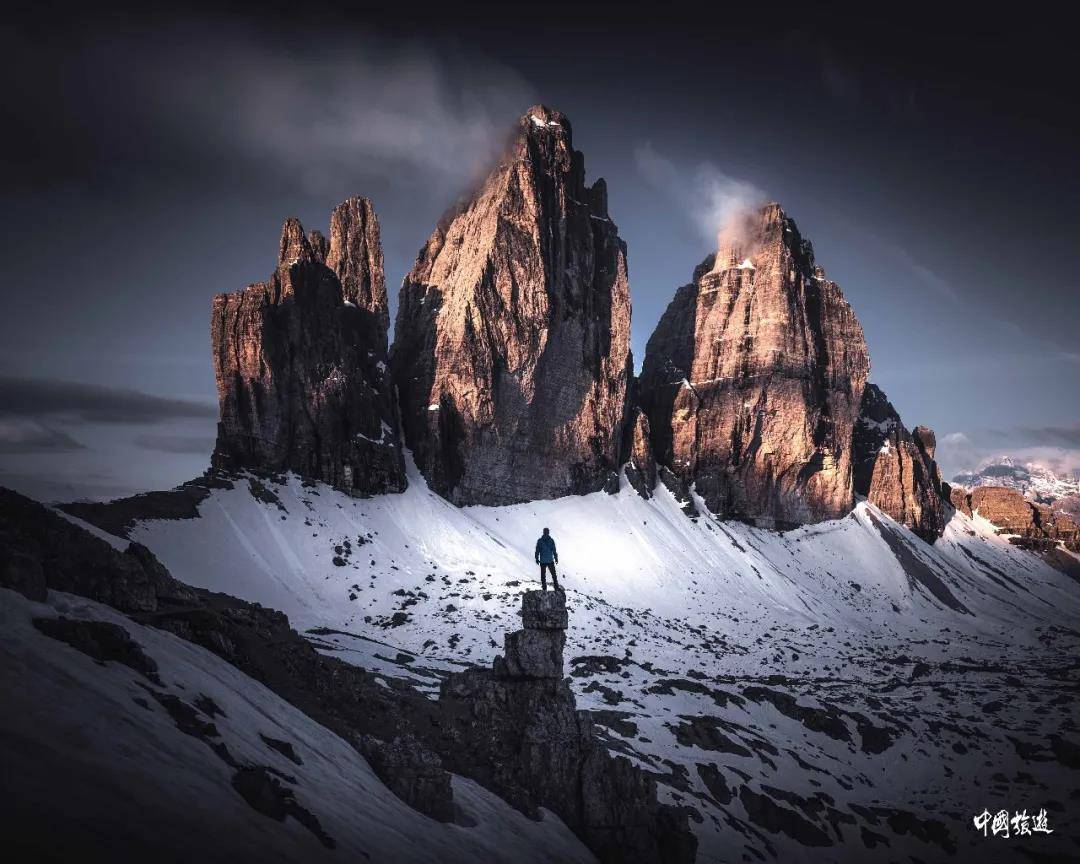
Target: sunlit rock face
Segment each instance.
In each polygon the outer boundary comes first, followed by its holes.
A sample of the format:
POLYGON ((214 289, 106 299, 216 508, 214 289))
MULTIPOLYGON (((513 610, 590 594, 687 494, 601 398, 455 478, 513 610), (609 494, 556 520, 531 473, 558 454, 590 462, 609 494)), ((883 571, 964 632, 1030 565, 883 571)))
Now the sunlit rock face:
POLYGON ((778 205, 771 204, 738 217, 720 232, 720 250, 696 268, 691 283, 679 288, 649 341, 641 378, 641 403, 648 417, 656 462, 670 470, 660 472, 683 496, 692 485, 710 511, 722 517, 745 519, 767 527, 782 527, 840 517, 853 507, 851 442, 870 363, 862 329, 841 291, 815 263, 812 247, 778 205))
POLYGON ((236 293, 216 295, 213 302, 211 336, 220 409, 217 443, 212 461, 216 467, 275 472, 290 470, 360 495, 402 490, 406 480, 386 367, 388 314, 378 222, 369 200, 354 197, 336 207, 331 217, 329 242, 317 231, 307 235, 297 219, 287 219, 281 236, 278 265, 269 279, 236 293))
POLYGON ((405 440, 433 489, 458 504, 503 504, 596 491, 615 482, 629 371, 630 305, 625 246, 609 216, 604 181, 586 186, 583 154, 573 149, 570 123, 563 114, 537 105, 521 118, 504 157, 471 198, 444 215, 402 285, 391 365, 399 396, 405 440))
POLYGON ((1080 552, 1080 525, 1067 514, 1054 511, 1051 507, 1025 499, 1022 493, 1015 489, 990 486, 980 486, 969 492, 961 487, 952 487, 950 491, 953 505, 969 516, 975 513, 995 525, 1001 533, 1009 535, 1016 545, 1035 548, 1056 546, 1060 542, 1074 552, 1080 552))
POLYGON ((908 432, 901 419, 883 392, 875 384, 868 384, 864 391, 859 419, 855 427, 854 444, 854 468, 855 490, 898 522, 907 526, 928 542, 933 542, 941 535, 951 515, 952 508, 944 491, 934 458, 936 439, 932 430, 924 426, 916 426, 913 432, 908 432))

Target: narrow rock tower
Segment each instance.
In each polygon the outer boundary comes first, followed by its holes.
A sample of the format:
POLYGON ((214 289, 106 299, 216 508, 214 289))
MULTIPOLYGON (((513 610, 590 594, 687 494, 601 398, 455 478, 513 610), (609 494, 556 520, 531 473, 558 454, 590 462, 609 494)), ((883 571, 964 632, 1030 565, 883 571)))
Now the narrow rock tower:
POLYGON ((695 859, 697 845, 685 812, 658 802, 656 781, 624 757, 612 755, 602 743, 587 711, 577 709, 574 694, 564 677, 563 653, 569 617, 563 592, 526 591, 522 596, 523 629, 505 635, 504 655, 495 658, 492 669, 475 667, 449 676, 443 682, 438 703, 444 720, 432 729, 433 749, 443 755, 446 769, 476 779, 522 811, 536 819, 542 806, 555 812, 603 862, 632 861, 648 864, 688 864, 695 859))
POLYGON ((431 487, 455 503, 497 505, 597 491, 616 480, 627 383, 632 367, 629 345, 631 314, 625 246, 608 214, 605 181, 586 186, 583 154, 573 149, 570 122, 559 112, 535 105, 520 120, 504 157, 470 199, 445 215, 421 251, 401 290, 391 365, 400 401, 405 440, 431 487))

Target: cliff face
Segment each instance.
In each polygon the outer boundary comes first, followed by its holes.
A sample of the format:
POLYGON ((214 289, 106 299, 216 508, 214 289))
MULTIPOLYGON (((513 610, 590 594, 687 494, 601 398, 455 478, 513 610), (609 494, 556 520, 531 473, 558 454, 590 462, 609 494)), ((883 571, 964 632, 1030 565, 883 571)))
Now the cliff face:
POLYGON ((815 265, 812 248, 779 206, 772 203, 726 227, 721 233, 721 249, 696 269, 691 283, 679 289, 648 343, 641 379, 641 403, 648 416, 654 454, 684 494, 692 483, 710 511, 720 516, 752 520, 759 525, 781 527, 843 516, 853 505, 851 443, 870 363, 862 329, 838 287, 815 265))
POLYGON ((864 390, 859 418, 855 428, 853 445, 855 490, 898 522, 907 526, 930 543, 940 536, 952 513, 947 497, 943 496, 941 480, 934 458, 936 439, 932 430, 920 425, 910 434, 885 394, 875 385, 868 384, 864 390))
POLYGON ((602 180, 586 187, 583 155, 573 149, 570 124, 562 114, 537 105, 521 118, 505 157, 471 199, 446 215, 436 227, 402 286, 391 365, 400 400, 405 440, 431 487, 458 504, 502 504, 595 491, 611 483, 617 471, 625 395, 631 362, 629 347, 630 305, 625 246, 607 212, 606 188, 602 180))
POLYGON ((287 219, 281 237, 278 266, 268 280, 234 293, 214 297, 211 334, 220 411, 214 467, 277 472, 291 470, 357 494, 367 495, 404 489, 404 470, 386 367, 388 314, 378 222, 369 200, 353 197, 333 210, 330 241, 317 232, 306 235, 298 219, 287 219))
POLYGON ((952 487, 950 493, 953 505, 969 516, 976 512, 997 527, 1002 534, 1014 535, 1011 540, 1015 545, 1038 550, 1054 547, 1060 542, 1073 552, 1080 552, 1080 526, 1072 518, 1045 505, 1026 500, 1019 490, 1004 487, 980 486, 969 492, 959 487, 952 487))

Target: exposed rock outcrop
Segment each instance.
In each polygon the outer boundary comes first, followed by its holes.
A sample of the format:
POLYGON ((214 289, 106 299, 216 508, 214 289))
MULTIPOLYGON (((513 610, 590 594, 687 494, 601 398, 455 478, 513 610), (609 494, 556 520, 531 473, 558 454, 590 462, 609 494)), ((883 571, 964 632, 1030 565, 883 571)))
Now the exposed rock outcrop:
POLYGON ((624 451, 626 458, 624 472, 628 481, 642 498, 650 498, 658 480, 657 468, 652 450, 648 416, 636 405, 632 410, 625 431, 624 451))
POLYGON ((1060 542, 1073 551, 1080 552, 1080 526, 1072 518, 1045 505, 1026 500, 1020 491, 1010 488, 987 486, 980 486, 969 492, 960 487, 951 487, 952 505, 969 516, 976 512, 999 529, 999 533, 1013 535, 1011 539, 1015 545, 1038 550, 1056 546, 1060 542))
POLYGON ((282 232, 277 269, 268 280, 232 294, 214 297, 211 332, 220 409, 217 443, 213 458, 214 467, 274 472, 291 470, 361 496, 404 489, 404 467, 389 379, 386 373, 388 314, 378 222, 369 200, 351 197, 332 212, 329 242, 318 231, 306 236, 298 219, 287 219, 282 232))
POLYGON ((720 250, 697 267, 691 283, 679 288, 649 341, 641 378, 641 403, 648 417, 656 462, 668 468, 678 494, 685 496, 691 484, 713 514, 781 527, 839 517, 853 506, 851 440, 870 363, 861 327, 838 287, 815 264, 812 247, 777 204, 737 218, 721 232, 720 250))
MULTIPOLYGON (((443 822, 457 817, 448 769, 476 780, 525 812, 536 816, 538 806, 553 810, 604 862, 692 862, 696 845, 684 813, 657 802, 655 781, 625 759, 610 756, 585 711, 577 711, 573 695, 563 678, 562 651, 546 666, 524 666, 520 676, 475 669, 448 678, 437 703, 407 685, 322 654, 292 628, 283 613, 221 594, 190 587, 174 579, 146 548, 133 543, 123 553, 41 505, 0 488, 0 562, 20 561, 18 568, 0 567, 0 585, 39 600, 45 590, 59 590, 86 596, 127 612, 138 623, 159 627, 215 653, 345 739, 365 755, 388 788, 413 807, 443 822)), ((129 665, 153 681, 158 676, 151 658, 143 658, 120 627, 57 622, 36 625, 99 660, 129 665)), ((529 592, 523 601, 524 632, 535 634, 552 649, 564 640, 568 617, 562 592, 529 592)))
POLYGON ((936 440, 932 429, 920 425, 910 434, 883 392, 875 384, 867 384, 863 394, 860 415, 854 431, 853 445, 854 485, 856 493, 867 497, 870 502, 929 542, 936 540, 944 530, 952 512, 947 495, 943 495, 941 479, 934 458, 936 440))
POLYGON ((674 808, 657 803, 655 781, 623 757, 612 757, 600 743, 588 712, 578 710, 571 690, 563 677, 563 647, 567 617, 563 592, 525 592, 522 613, 525 629, 506 635, 506 657, 496 657, 492 670, 478 668, 451 675, 441 687, 440 704, 445 719, 441 728, 432 732, 440 741, 430 745, 443 754, 448 768, 473 777, 531 816, 542 806, 556 812, 602 861, 682 862, 695 860, 696 840, 688 827, 687 816, 674 808), (521 651, 522 644, 537 648, 536 656, 521 651))
POLYGON ((391 365, 400 400, 405 440, 431 487, 455 503, 496 505, 595 491, 612 485, 617 470, 625 394, 631 365, 629 346, 630 305, 625 246, 608 214, 605 182, 586 186, 583 155, 573 149, 570 123, 563 114, 537 105, 521 118, 505 156, 472 198, 443 216, 402 285, 391 365))

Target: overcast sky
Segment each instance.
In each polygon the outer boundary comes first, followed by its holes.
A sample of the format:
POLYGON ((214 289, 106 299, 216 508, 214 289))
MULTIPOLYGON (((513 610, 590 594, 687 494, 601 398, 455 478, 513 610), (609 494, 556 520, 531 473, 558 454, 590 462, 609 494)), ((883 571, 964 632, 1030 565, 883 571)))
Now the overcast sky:
POLYGON ((909 427, 921 422, 937 429, 946 476, 997 451, 1039 457, 1059 467, 1080 466, 1080 278, 1077 272, 1078 136, 1068 34, 1039 20, 926 18, 906 6, 903 20, 834 22, 808 4, 756 20, 733 15, 720 24, 673 14, 661 21, 637 19, 629 11, 546 8, 543 20, 508 19, 505 8, 424 15, 423 24, 317 8, 264 4, 244 15, 103 12, 83 21, 36 10, 2 24, 5 107, 0 353, 0 482, 49 499, 111 495, 174 485, 208 466, 217 408, 208 336, 211 297, 265 278, 274 265, 281 222, 290 214, 325 232, 331 206, 352 194, 370 196, 380 217, 391 298, 441 212, 486 169, 518 115, 538 101, 567 113, 590 179, 607 178, 611 214, 628 245, 636 361, 674 290, 713 247, 717 221, 733 201, 755 196, 778 200, 813 242, 820 262, 843 289, 867 331, 874 380, 886 391, 909 427))

